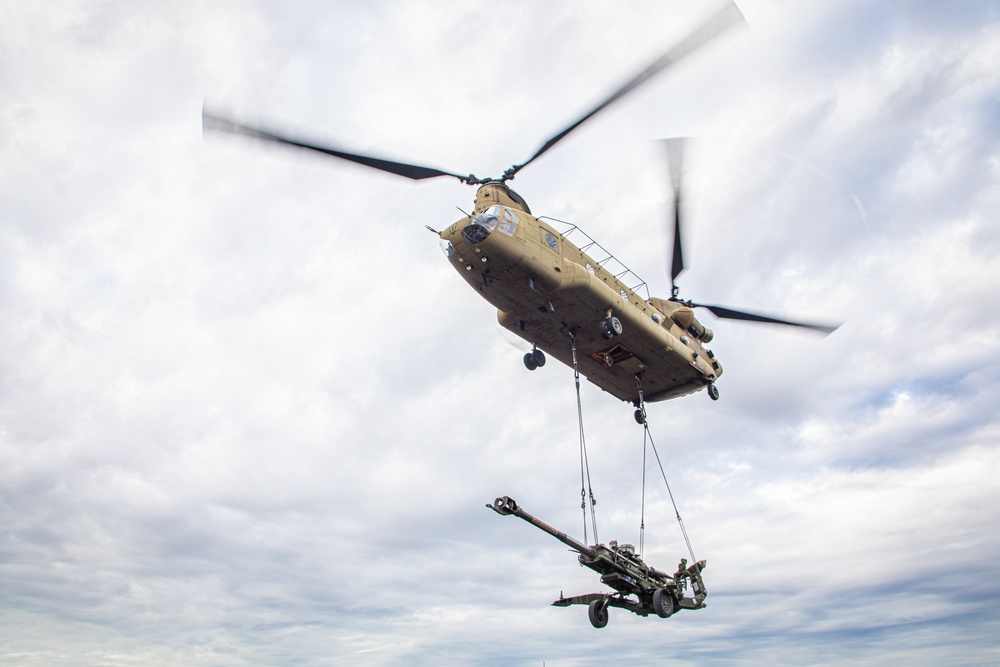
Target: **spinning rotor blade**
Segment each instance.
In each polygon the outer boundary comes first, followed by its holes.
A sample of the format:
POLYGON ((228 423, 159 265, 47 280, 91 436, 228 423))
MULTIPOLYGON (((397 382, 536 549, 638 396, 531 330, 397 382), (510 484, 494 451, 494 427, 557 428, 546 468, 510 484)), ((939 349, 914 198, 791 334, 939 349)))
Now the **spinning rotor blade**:
POLYGON ((539 157, 579 126, 603 109, 635 89, 661 71, 680 60, 735 25, 745 24, 745 19, 737 6, 730 0, 721 10, 707 20, 687 37, 629 81, 584 116, 548 140, 541 148, 524 163, 512 166, 505 174, 505 179, 512 178, 521 169, 539 157))
POLYGON ((681 230, 681 195, 683 172, 683 153, 685 138, 675 138, 664 140, 668 156, 669 174, 673 190, 674 205, 673 209, 674 229, 671 268, 672 289, 675 296, 677 292, 676 278, 684 269, 681 230))
POLYGON ((719 318, 793 326, 820 332, 828 335, 841 326, 797 322, 729 308, 723 306, 695 303, 678 298, 678 288, 675 281, 684 268, 681 235, 681 221, 683 166, 683 153, 686 140, 682 138, 664 139, 666 148, 674 199, 674 238, 671 267, 672 293, 672 300, 689 307, 699 307, 707 309, 719 318))
POLYGON ((464 176, 432 168, 387 160, 370 156, 345 152, 333 148, 320 146, 280 135, 258 128, 247 126, 234 121, 210 114, 203 110, 203 129, 232 133, 281 144, 314 151, 414 180, 420 180, 443 176, 450 176, 467 183, 474 179, 470 176, 464 176))
POLYGON ((839 324, 835 326, 795 322, 723 307, 722 306, 685 302, 685 304, 691 307, 700 307, 705 308, 711 312, 719 318, 786 325, 799 327, 821 332, 828 335, 839 328, 839 324))

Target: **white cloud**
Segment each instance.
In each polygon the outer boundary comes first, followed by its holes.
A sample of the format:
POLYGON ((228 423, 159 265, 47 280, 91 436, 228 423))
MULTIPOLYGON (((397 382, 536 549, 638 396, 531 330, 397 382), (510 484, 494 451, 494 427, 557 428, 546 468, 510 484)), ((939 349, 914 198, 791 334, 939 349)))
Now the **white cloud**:
MULTIPOLYGON (((522 173, 514 184, 537 212, 577 223, 647 279, 654 295, 666 293, 663 161, 649 139, 697 133, 690 161, 683 297, 810 319, 847 322, 826 340, 706 317, 725 370, 718 404, 696 396, 649 407, 653 433, 698 558, 708 558, 709 608, 661 621, 617 613, 606 630, 592 631, 583 608, 549 608, 555 597, 602 588, 561 544, 521 522, 486 511, 485 503, 508 493, 543 520, 582 538, 572 372, 554 362, 530 376, 497 328, 491 308, 451 274, 425 224, 440 230, 468 209, 473 191, 450 182, 410 184, 379 173, 228 137, 200 136, 201 102, 350 148, 487 176, 526 156, 698 19, 693 9, 652 2, 629 5, 444 4, 258 3, 145 6, 107 2, 8 5, 0 11, 0 328, 0 624, 7 629, 0 655, 13 664, 586 664, 677 656, 702 663, 979 663, 994 659, 996 571, 998 323, 990 304, 1000 285, 993 214, 998 203, 996 11, 989 5, 744 3, 752 30, 729 37, 600 116, 522 173)), ((627 407, 585 384, 583 398, 601 538, 637 541, 642 434, 627 407)), ((657 470, 647 470, 646 559, 668 570, 686 551, 657 470)))

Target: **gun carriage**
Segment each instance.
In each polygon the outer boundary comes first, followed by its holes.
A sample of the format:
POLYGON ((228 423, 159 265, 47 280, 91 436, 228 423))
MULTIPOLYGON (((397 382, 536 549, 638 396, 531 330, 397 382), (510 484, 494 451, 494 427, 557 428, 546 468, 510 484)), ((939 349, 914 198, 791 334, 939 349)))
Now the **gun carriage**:
POLYGON ((699 609, 705 606, 704 601, 707 594, 701 574, 706 565, 704 559, 688 566, 683 558, 677 571, 671 575, 647 565, 635 551, 632 545, 611 541, 608 546, 601 544, 589 546, 558 530, 521 509, 512 498, 505 496, 497 499, 488 507, 503 516, 513 515, 531 524, 561 541, 579 554, 578 559, 580 564, 601 574, 601 582, 615 590, 615 593, 591 593, 567 597, 561 596, 551 605, 565 607, 578 604, 588 606, 590 622, 598 629, 608 624, 608 607, 619 607, 643 617, 653 613, 662 618, 667 618, 681 609, 699 609))

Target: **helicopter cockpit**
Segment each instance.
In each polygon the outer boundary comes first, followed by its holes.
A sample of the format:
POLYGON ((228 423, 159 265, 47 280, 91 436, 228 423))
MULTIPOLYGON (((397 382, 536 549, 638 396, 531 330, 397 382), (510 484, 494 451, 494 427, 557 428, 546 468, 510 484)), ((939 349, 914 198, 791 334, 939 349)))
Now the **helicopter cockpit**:
POLYGON ((472 217, 462 231, 462 235, 470 245, 476 246, 483 242, 494 230, 513 237, 520 221, 517 211, 500 205, 492 205, 482 212, 472 217))

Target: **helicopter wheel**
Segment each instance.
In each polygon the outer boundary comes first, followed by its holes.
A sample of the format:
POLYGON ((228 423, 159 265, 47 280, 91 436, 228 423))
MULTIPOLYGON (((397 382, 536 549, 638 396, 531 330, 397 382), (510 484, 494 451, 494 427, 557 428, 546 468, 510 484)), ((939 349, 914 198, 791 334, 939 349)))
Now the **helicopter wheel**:
POLYGON ((644 417, 642 409, 636 409, 634 412, 634 418, 636 422, 641 425, 645 422, 644 417))
POLYGON ((604 628, 608 623, 609 618, 607 601, 604 599, 597 599, 590 602, 588 613, 589 619, 592 625, 596 628, 604 628))
POLYGON ((718 400, 720 395, 718 388, 712 383, 707 386, 708 396, 714 401, 718 400))
POLYGON ((654 591, 652 602, 654 610, 659 617, 666 618, 672 615, 676 612, 676 602, 672 594, 665 589, 661 588, 654 591))
POLYGON ((621 335, 624 330, 620 321, 617 317, 612 316, 598 323, 598 330, 600 334, 605 340, 609 340, 615 336, 621 335))
POLYGON ((546 362, 546 357, 543 351, 539 349, 535 348, 530 354, 531 354, 536 367, 539 368, 544 366, 546 362))
POLYGON ((528 352, 524 355, 523 360, 524 365, 529 371, 533 371, 538 368, 538 364, 536 360, 533 352, 528 352))

